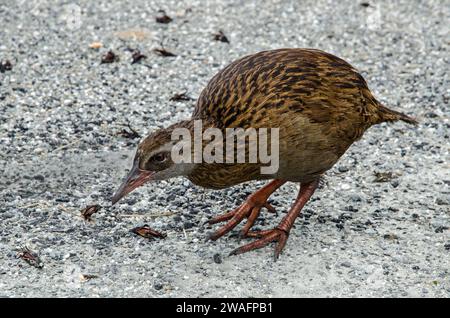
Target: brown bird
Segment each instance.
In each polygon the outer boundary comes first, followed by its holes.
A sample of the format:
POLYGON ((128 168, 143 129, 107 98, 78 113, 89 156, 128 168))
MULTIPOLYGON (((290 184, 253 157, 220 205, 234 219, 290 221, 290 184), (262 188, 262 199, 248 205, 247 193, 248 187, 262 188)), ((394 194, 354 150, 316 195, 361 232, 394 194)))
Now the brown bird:
MULTIPOLYGON (((224 188, 252 180, 274 179, 265 186, 251 195, 237 209, 209 220, 210 224, 228 221, 209 238, 215 240, 229 232, 246 217, 247 222, 240 232, 243 237, 250 237, 256 240, 235 250, 230 254, 239 254, 263 247, 272 242, 276 242, 275 255, 276 260, 285 245, 295 220, 318 186, 321 176, 334 165, 354 141, 358 140, 370 126, 384 122, 403 121, 410 124, 417 124, 416 120, 399 112, 388 109, 375 99, 362 76, 347 62, 331 54, 315 49, 280 49, 256 53, 242 58, 230 64, 213 77, 200 95, 191 119, 179 122, 167 128, 158 130, 144 139, 138 147, 132 168, 126 179, 112 199, 113 204, 136 188, 149 181, 166 179, 178 176, 185 176, 195 184, 203 187, 217 189, 224 188), (171 136, 176 128, 186 128, 193 135, 195 120, 202 120, 202 132, 209 128, 217 128, 224 132, 228 128, 278 128, 279 169, 266 175, 261 172, 262 160, 250 163, 190 162, 174 162, 171 151, 175 144, 171 136), (263 206, 273 213, 273 208, 267 201, 271 194, 288 181, 301 183, 296 201, 277 227, 269 230, 250 231, 263 206)), ((250 151, 244 150, 247 157, 250 151)))

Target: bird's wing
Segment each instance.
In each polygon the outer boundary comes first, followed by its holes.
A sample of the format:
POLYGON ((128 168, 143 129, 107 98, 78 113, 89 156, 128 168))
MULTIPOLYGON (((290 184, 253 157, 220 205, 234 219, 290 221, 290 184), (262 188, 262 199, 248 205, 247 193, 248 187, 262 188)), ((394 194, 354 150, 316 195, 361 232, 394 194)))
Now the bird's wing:
POLYGON ((348 116, 358 116, 354 122, 364 121, 364 113, 368 113, 364 107, 376 103, 361 75, 348 63, 334 55, 317 50, 309 49, 281 49, 279 50, 265 51, 244 57, 230 64, 212 78, 200 96, 193 114, 193 118, 213 121, 216 127, 264 127, 268 121, 287 113, 301 113, 314 122, 336 121, 348 116), (360 108, 355 112, 355 107, 360 108))

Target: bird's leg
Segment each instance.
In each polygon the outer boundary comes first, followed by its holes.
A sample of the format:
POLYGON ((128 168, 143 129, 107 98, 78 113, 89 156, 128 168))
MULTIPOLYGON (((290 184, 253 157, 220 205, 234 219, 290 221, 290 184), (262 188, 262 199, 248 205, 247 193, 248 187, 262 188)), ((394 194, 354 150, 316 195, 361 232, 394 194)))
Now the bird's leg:
POLYGON ((230 253, 230 255, 235 255, 244 253, 253 250, 261 248, 267 245, 271 242, 276 241, 278 242, 275 249, 274 258, 276 260, 284 247, 288 238, 289 232, 304 206, 313 194, 319 183, 319 179, 308 183, 302 184, 299 193, 295 202, 286 216, 282 220, 277 227, 271 230, 267 230, 254 232, 249 232, 246 236, 259 238, 258 240, 238 248, 230 253))
POLYGON ((275 210, 271 205, 267 203, 267 200, 271 194, 287 181, 275 179, 265 186, 248 197, 246 201, 234 210, 214 218, 208 221, 209 224, 213 224, 225 221, 229 222, 223 226, 218 230, 208 237, 212 240, 217 240, 217 239, 230 231, 246 217, 249 219, 241 232, 241 236, 245 236, 254 223, 260 213, 261 207, 266 207, 271 212, 275 212, 275 210))

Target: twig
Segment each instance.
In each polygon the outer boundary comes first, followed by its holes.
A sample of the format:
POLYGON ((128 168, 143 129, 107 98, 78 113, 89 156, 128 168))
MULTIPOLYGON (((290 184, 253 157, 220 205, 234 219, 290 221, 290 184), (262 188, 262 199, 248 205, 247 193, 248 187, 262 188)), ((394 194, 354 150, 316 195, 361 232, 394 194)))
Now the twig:
POLYGON ((159 217, 170 216, 175 214, 175 212, 171 212, 169 211, 167 212, 156 213, 150 214, 119 214, 119 216, 128 217, 146 217, 155 218, 159 217))
POLYGON ((20 209, 25 209, 34 207, 38 206, 42 206, 47 207, 50 205, 48 203, 40 202, 33 202, 35 203, 31 203, 23 206, 17 207, 20 209))
POLYGON ((63 149, 74 145, 80 142, 78 141, 80 140, 75 140, 77 141, 74 141, 70 143, 59 147, 51 151, 51 152, 55 152, 63 149))

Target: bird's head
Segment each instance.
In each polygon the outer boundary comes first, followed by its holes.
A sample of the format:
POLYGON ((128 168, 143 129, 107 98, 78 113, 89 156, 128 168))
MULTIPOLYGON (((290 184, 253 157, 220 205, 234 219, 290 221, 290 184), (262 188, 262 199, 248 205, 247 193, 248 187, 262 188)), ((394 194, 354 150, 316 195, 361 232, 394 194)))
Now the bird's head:
POLYGON ((188 174, 191 168, 192 164, 188 163, 175 163, 172 159, 171 155, 173 146, 179 141, 172 141, 172 133, 174 129, 184 125, 180 123, 169 127, 158 130, 146 137, 138 146, 134 159, 132 168, 121 185, 112 198, 112 203, 114 204, 131 192, 142 185, 150 181, 157 180, 163 180, 188 174))

